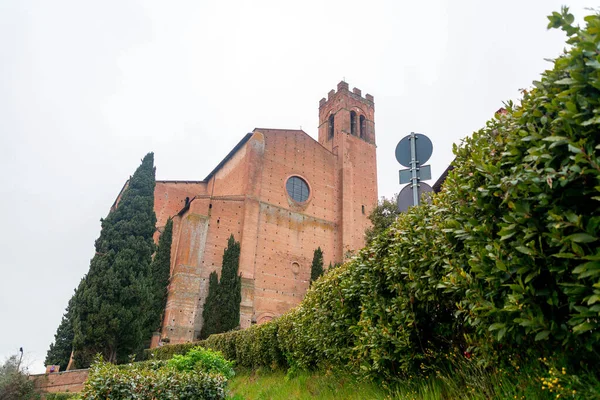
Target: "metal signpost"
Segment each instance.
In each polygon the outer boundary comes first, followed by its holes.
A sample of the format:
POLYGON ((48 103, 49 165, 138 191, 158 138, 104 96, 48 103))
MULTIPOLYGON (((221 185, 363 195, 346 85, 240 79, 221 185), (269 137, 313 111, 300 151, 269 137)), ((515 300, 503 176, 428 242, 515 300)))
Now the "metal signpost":
POLYGON ((411 132, 411 134, 403 138, 398 144, 395 151, 395 155, 398 162, 402 165, 409 168, 399 171, 400 184, 411 183, 403 188, 398 197, 398 208, 400 212, 404 212, 411 206, 415 206, 419 205, 422 194, 434 191, 429 185, 420 181, 431 179, 431 169, 429 165, 421 165, 428 161, 432 154, 433 148, 431 140, 426 136, 422 134, 411 132))

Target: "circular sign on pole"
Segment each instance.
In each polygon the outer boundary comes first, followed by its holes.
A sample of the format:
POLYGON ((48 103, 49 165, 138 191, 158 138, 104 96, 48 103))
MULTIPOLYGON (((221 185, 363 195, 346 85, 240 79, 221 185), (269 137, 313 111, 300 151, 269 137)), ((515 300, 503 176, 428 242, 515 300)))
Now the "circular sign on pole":
MULTIPOLYGON (((416 138, 415 142, 416 152, 416 161, 421 165, 425 164, 428 161, 432 154, 433 146, 431 140, 426 135, 418 133, 414 135, 416 138)), ((395 151, 395 155, 398 162, 405 167, 410 167, 411 157, 411 146, 410 141, 411 135, 408 135, 399 141, 395 151)))
MULTIPOLYGON (((397 200, 397 204, 399 212, 405 212, 409 207, 413 206, 413 201, 412 186, 407 184, 401 191, 398 196, 397 200)), ((418 195, 421 200, 425 202, 430 202, 430 196, 428 195, 423 196, 423 194, 429 193, 433 191, 432 187, 426 183, 420 182, 418 188, 418 195)))

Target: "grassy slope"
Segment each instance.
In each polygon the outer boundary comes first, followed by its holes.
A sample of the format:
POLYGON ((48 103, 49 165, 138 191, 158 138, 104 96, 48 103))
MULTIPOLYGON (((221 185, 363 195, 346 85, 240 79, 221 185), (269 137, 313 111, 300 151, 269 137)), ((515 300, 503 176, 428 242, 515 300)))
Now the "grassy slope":
POLYGON ((254 371, 241 371, 228 383, 232 400, 335 399, 402 399, 427 400, 450 399, 462 400, 505 399, 600 399, 600 379, 592 373, 581 373, 573 375, 561 367, 562 362, 553 358, 526 363, 515 360, 501 368, 484 368, 473 362, 457 359, 452 360, 455 364, 444 371, 425 371, 422 376, 406 380, 390 390, 374 383, 357 381, 346 375, 317 372, 300 372, 289 379, 284 371, 268 371, 261 369, 254 371))
POLYGON ((288 380, 284 371, 267 372, 259 370, 254 372, 243 371, 230 381, 229 386, 233 400, 252 399, 270 399, 274 400, 301 399, 381 399, 391 398, 383 388, 371 383, 358 383, 353 379, 330 375, 306 372, 302 372, 288 380))

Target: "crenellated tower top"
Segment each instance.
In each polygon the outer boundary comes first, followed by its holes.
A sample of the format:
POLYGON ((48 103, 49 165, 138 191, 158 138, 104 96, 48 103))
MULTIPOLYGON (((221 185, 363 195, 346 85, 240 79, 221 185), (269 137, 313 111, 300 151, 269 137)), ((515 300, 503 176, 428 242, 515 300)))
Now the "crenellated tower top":
POLYGON ((374 99, 372 95, 367 94, 363 97, 360 89, 354 88, 350 92, 348 82, 342 81, 337 84, 337 90, 331 90, 328 94, 328 98, 322 98, 319 103, 319 142, 328 149, 333 150, 337 141, 336 137, 343 134, 355 136, 370 144, 375 145, 374 116, 374 99))

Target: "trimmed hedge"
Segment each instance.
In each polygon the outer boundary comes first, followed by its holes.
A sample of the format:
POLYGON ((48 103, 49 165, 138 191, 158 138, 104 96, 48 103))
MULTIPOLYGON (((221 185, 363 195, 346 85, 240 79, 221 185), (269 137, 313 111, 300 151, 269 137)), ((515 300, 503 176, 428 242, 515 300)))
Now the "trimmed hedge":
POLYGON ((185 355, 189 351, 195 347, 199 346, 206 347, 204 341, 198 341, 194 342, 166 345, 159 347, 151 349, 144 349, 142 357, 142 361, 147 360, 170 360, 175 355, 185 355))

